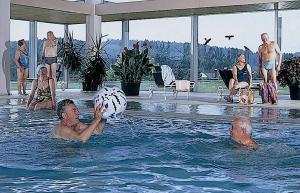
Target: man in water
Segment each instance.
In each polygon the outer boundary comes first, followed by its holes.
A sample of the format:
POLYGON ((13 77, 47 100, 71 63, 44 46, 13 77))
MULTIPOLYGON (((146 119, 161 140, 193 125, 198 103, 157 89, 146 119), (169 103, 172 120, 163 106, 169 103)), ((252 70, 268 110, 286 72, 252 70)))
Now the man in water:
POLYGON ((281 70, 280 69, 282 57, 282 54, 278 45, 274 41, 270 41, 267 33, 262 33, 261 35, 261 39, 263 43, 259 46, 258 50, 259 54, 259 68, 263 76, 265 84, 266 83, 268 82, 268 72, 272 74, 271 75, 272 82, 276 84, 276 73, 281 70))
POLYGON ((99 105, 96 109, 94 114, 94 118, 91 124, 89 125, 84 124, 79 121, 79 113, 78 109, 72 100, 68 99, 65 99, 57 103, 57 114, 60 120, 60 123, 53 129, 52 133, 53 137, 62 139, 67 140, 76 140, 80 141, 85 142, 89 139, 92 134, 97 134, 101 133, 104 128, 106 121, 107 120, 102 119, 102 116, 104 112, 104 108, 99 105))
POLYGON ((255 140, 252 139, 252 127, 249 118, 243 117, 237 117, 233 122, 231 127, 230 130, 230 135, 232 140, 239 144, 252 148, 257 148, 257 144, 255 140))

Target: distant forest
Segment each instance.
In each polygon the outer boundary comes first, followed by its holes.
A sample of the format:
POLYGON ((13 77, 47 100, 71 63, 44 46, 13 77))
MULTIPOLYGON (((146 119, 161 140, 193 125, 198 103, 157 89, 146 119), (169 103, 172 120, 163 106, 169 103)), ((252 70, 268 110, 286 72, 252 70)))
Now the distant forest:
MULTIPOLYGON (((183 43, 159 41, 148 41, 151 61, 155 64, 163 65, 164 64, 168 65, 172 68, 176 78, 179 79, 189 79, 190 73, 190 43, 183 43)), ((247 63, 251 65, 255 75, 257 75, 258 63, 258 53, 256 52, 254 53, 248 50, 243 50, 235 48, 228 48, 205 45, 199 44, 199 79, 200 77, 200 73, 210 74, 214 73, 215 69, 222 69, 225 67, 230 67, 234 64, 239 53, 244 53, 246 57, 247 63)), ((110 39, 109 42, 105 48, 105 57, 109 65, 115 64, 117 57, 122 50, 122 41, 118 40, 110 39)), ((17 47, 17 42, 13 41, 11 44, 10 60, 11 66, 11 80, 15 82, 17 78, 16 71, 16 66, 13 61, 15 51, 17 47)), ((39 39, 37 43, 38 51, 38 64, 41 60, 41 53, 43 40, 39 39)), ((285 53, 284 56, 285 59, 292 57, 295 55, 300 55, 298 51, 297 53, 285 53)), ((85 44, 85 41, 76 40, 76 44, 80 46, 85 44)), ((132 40, 128 43, 132 45, 138 41, 142 44, 143 40, 132 40)), ((72 73, 71 78, 76 78, 76 73, 72 73)))

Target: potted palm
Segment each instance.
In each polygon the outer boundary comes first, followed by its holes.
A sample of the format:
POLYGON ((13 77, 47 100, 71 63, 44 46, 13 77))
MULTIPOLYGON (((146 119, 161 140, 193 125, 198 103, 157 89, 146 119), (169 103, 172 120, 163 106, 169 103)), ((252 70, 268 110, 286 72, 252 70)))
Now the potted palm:
POLYGON ((71 71, 76 71, 80 70, 81 66, 81 65, 83 62, 83 58, 81 53, 83 49, 84 45, 79 46, 79 45, 75 43, 75 41, 73 37, 73 33, 69 33, 65 32, 65 36, 66 38, 60 40, 59 42, 59 46, 60 48, 58 52, 58 56, 62 58, 63 64, 65 68, 71 71))
POLYGON ((80 76, 82 80, 82 91, 96 91, 100 84, 101 86, 106 75, 105 71, 106 65, 106 61, 103 56, 103 51, 104 47, 109 43, 107 42, 103 44, 102 41, 103 36, 97 36, 95 40, 93 40, 93 44, 88 48, 84 50, 85 45, 80 46, 76 44, 72 33, 67 33, 65 41, 63 38, 60 43, 61 50, 60 48, 59 54, 62 58, 64 66, 68 70, 77 72, 78 70, 80 76))
POLYGON ((286 87, 284 86, 288 86, 290 91, 290 96, 291 100, 300 100, 300 57, 295 57, 284 61, 282 64, 281 69, 278 74, 278 76, 277 78, 281 86, 286 87))
POLYGON ((109 42, 102 43, 102 40, 104 36, 100 35, 102 36, 97 36, 95 40, 93 40, 93 45, 89 47, 87 52, 87 56, 84 60, 83 64, 81 67, 80 76, 82 80, 82 85, 83 91, 96 91, 102 84, 106 75, 106 69, 107 63, 104 57, 103 56, 104 48, 109 42))
POLYGON ((117 60, 116 64, 112 65, 112 68, 115 74, 119 77, 121 81, 121 85, 122 89, 127 96, 138 96, 139 94, 140 86, 143 76, 148 74, 151 72, 151 68, 153 65, 149 63, 148 53, 148 49, 146 44, 144 42, 144 49, 141 53, 139 49, 138 43, 137 43, 133 45, 133 49, 128 49, 125 47, 121 55, 117 60))

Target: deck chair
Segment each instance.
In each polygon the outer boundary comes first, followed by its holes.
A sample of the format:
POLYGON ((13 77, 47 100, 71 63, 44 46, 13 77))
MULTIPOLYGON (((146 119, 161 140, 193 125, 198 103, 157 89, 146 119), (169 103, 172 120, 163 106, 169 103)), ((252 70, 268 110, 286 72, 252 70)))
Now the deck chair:
MULTIPOLYGON (((167 89, 169 89, 173 92, 173 96, 174 94, 176 99, 177 98, 178 92, 181 91, 187 92, 187 98, 189 98, 189 93, 192 88, 194 88, 194 81, 184 80, 176 80, 173 72, 171 68, 167 65, 164 65, 160 66, 154 66, 154 68, 152 72, 157 89, 158 88, 163 88, 165 100, 167 100, 167 89)), ((149 94, 149 98, 152 98, 155 88, 153 85, 150 85, 149 94)))
MULTIPOLYGON (((225 85, 228 90, 229 90, 229 83, 231 78, 233 78, 232 70, 230 69, 220 69, 219 72, 219 74, 225 85)), ((223 96, 228 95, 224 93, 226 92, 225 91, 224 87, 220 86, 219 86, 217 90, 218 100, 221 101, 223 96)), ((251 90, 259 90, 260 86, 259 87, 259 83, 255 84, 253 83, 251 90)), ((242 88, 241 90, 240 88, 236 95, 238 97, 243 90, 243 89, 247 89, 246 88, 242 88)))

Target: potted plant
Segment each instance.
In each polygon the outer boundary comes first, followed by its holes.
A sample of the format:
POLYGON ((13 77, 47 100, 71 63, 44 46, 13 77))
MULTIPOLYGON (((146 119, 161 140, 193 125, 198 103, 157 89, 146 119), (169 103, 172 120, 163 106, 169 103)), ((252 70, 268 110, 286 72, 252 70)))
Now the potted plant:
POLYGON ((73 37, 73 33, 67 33, 66 31, 65 35, 66 37, 65 39, 61 39, 60 43, 59 41, 60 48, 58 52, 58 56, 62 58, 63 64, 65 68, 71 71, 76 71, 80 70, 83 59, 81 52, 84 46, 85 45, 80 46, 76 45, 73 37))
POLYGON ((85 45, 80 46, 76 45, 72 33, 68 33, 65 40, 62 39, 60 43, 61 47, 59 54, 62 58, 65 68, 71 71, 78 71, 81 79, 82 79, 82 87, 83 91, 96 91, 99 85, 102 85, 105 75, 106 62, 103 56, 103 48, 109 43, 102 44, 102 38, 105 36, 99 36, 94 40, 92 45, 86 50, 83 49, 85 45))
POLYGON ((128 49, 125 47, 121 55, 117 60, 116 64, 112 65, 112 68, 115 74, 119 77, 121 81, 121 85, 122 89, 127 96, 138 96, 139 94, 140 84, 142 80, 143 76, 149 74, 150 71, 151 73, 151 68, 153 65, 149 63, 148 52, 147 44, 145 42, 144 45, 144 50, 140 53, 138 42, 137 43, 133 45, 133 49, 128 49))
POLYGON ((277 78, 281 86, 286 87, 284 86, 288 86, 290 90, 290 96, 291 100, 300 100, 300 57, 295 57, 284 61, 282 64, 281 69, 278 74, 278 76, 277 78))
POLYGON ((104 57, 103 58, 104 47, 110 42, 102 43, 102 40, 104 36, 100 35, 102 36, 97 36, 95 40, 93 40, 93 45, 89 47, 88 51, 87 52, 87 56, 85 59, 80 72, 80 76, 82 80, 83 91, 96 91, 98 88, 98 86, 101 86, 103 82, 106 75, 106 69, 107 63, 104 57))

